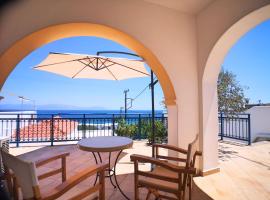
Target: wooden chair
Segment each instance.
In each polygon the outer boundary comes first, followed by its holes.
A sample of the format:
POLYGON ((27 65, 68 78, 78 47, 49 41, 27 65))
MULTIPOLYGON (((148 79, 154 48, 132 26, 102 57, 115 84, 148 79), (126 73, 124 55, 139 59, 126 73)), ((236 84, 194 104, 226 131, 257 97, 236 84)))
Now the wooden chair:
POLYGON ((66 180, 66 158, 70 153, 65 153, 58 155, 42 160, 35 162, 31 162, 20 159, 6 152, 1 151, 2 158, 5 169, 5 175, 9 191, 13 196, 15 200, 19 199, 21 195, 23 199, 32 200, 51 200, 59 198, 79 183, 89 177, 98 173, 99 175, 99 183, 93 186, 89 186, 89 188, 78 194, 72 197, 67 198, 74 200, 82 199, 87 196, 91 195, 92 199, 96 199, 105 200, 105 169, 109 167, 108 164, 103 164, 97 165, 90 167, 83 171, 73 176, 66 180), (62 183, 55 188, 45 194, 41 194, 40 189, 39 180, 49 177, 58 173, 62 173, 62 183), (61 159, 62 166, 58 169, 47 172, 41 175, 37 176, 36 169, 37 168, 57 159, 61 159))
POLYGON ((173 146, 165 144, 153 144, 155 152, 155 158, 139 155, 130 155, 131 159, 134 163, 134 173, 135 195, 135 200, 139 200, 139 187, 146 187, 149 191, 147 195, 146 199, 149 199, 151 194, 155 195, 156 199, 165 199, 180 200, 184 200, 185 196, 186 187, 190 188, 189 189, 189 199, 191 199, 192 179, 193 175, 196 175, 197 173, 195 166, 195 161, 197 156, 202 154, 198 150, 197 152, 196 148, 198 140, 198 134, 194 141, 188 145, 188 149, 186 150, 173 146), (159 154, 159 149, 162 148, 179 153, 183 154, 185 158, 181 157, 164 156, 159 154), (138 166, 139 163, 150 163, 154 166, 153 170, 149 172, 141 171, 138 166), (182 166, 178 165, 183 162, 182 166), (169 162, 171 161, 175 163, 169 162))

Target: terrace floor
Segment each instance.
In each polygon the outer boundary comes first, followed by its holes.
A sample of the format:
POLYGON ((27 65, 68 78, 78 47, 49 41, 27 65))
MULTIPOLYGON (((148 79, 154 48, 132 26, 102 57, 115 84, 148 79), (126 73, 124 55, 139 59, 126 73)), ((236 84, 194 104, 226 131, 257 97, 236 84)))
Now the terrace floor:
MULTIPOLYGON (((215 174, 204 177, 198 177, 194 179, 193 200, 224 199, 232 200, 235 199, 270 199, 270 142, 260 142, 250 146, 220 142, 219 145, 220 173, 215 174)), ((20 156, 21 158, 35 161, 47 157, 56 153, 67 152, 71 153, 67 160, 67 175, 70 176, 95 163, 91 153, 79 150, 76 145, 60 145, 52 147, 29 147, 11 148, 10 151, 12 154, 20 156)), ((125 150, 122 154, 121 158, 117 166, 117 175, 121 188, 130 199, 134 199, 133 186, 133 165, 129 159, 129 155, 134 153, 146 155, 151 155, 151 148, 145 144, 145 141, 135 141, 132 149, 125 150)), ((118 190, 114 190, 108 179, 106 181, 106 199, 115 200, 125 199, 118 190)), ((60 183, 61 177, 57 175, 56 176, 40 181, 42 191, 46 191, 60 183)), ((93 181, 94 177, 77 186, 66 195, 71 195, 88 187, 93 181)), ((39 174, 49 169, 58 168, 60 163, 54 162, 38 169, 39 174)), ((141 189, 141 199, 145 199, 146 191, 141 189)), ((142 166, 147 170, 150 166, 146 165, 142 166)), ((106 160, 106 155, 104 154, 101 156, 106 160)), ((65 197, 60 198, 65 200, 65 197)))

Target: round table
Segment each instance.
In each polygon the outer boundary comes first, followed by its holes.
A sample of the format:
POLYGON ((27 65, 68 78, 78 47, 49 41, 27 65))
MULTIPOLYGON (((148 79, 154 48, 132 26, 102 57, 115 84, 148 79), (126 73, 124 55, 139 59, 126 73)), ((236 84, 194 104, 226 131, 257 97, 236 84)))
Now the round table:
MULTIPOLYGON (((101 152, 105 152, 109 153, 109 164, 108 175, 105 177, 109 177, 111 184, 115 187, 113 188, 118 188, 122 195, 127 199, 129 199, 124 193, 120 187, 117 180, 116 173, 116 165, 120 155, 124 149, 126 149, 132 147, 133 143, 133 142, 130 138, 117 136, 99 136, 101 137, 97 137, 87 138, 83 139, 78 142, 78 146, 80 150, 92 152, 93 155, 95 160, 96 164, 101 163, 102 163, 102 158, 100 155, 101 152), (111 165, 111 153, 118 151, 118 153, 115 162, 114 161, 112 168, 111 165), (115 184, 113 183, 112 178, 114 176, 115 184)), ((98 176, 97 174, 96 179, 94 184, 96 184, 98 176)))

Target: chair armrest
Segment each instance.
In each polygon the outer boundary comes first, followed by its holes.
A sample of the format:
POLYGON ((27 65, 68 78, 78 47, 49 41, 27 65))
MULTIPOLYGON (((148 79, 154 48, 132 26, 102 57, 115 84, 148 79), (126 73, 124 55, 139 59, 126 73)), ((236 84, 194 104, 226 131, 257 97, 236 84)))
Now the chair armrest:
POLYGON ((157 165, 173 171, 179 171, 179 170, 184 168, 176 165, 174 165, 172 164, 155 158, 141 155, 134 154, 130 156, 131 161, 135 162, 135 161, 143 163, 149 163, 157 165))
POLYGON ((187 154, 188 153, 187 150, 171 145, 165 144, 153 144, 153 147, 159 148, 163 148, 175 151, 180 153, 187 154))
POLYGON ((105 168, 106 170, 109 166, 108 162, 107 164, 100 164, 93 166, 90 167, 82 171, 71 177, 67 180, 52 190, 47 193, 43 195, 42 194, 42 199, 45 200, 52 200, 58 198, 72 188, 89 177, 97 173, 101 173, 102 171, 104 174, 105 168))
POLYGON ((51 157, 39 160, 35 162, 37 168, 38 167, 39 167, 55 160, 62 158, 64 158, 70 155, 70 153, 63 153, 61 154, 55 155, 51 157))
POLYGON ((141 155, 134 154, 130 156, 131 162, 132 160, 135 164, 139 162, 144 163, 149 163, 160 166, 175 172, 179 173, 196 174, 196 168, 191 167, 187 168, 169 163, 165 161, 160 160, 155 158, 141 155))
POLYGON ((202 156, 202 152, 200 151, 196 151, 195 154, 197 156, 202 156))

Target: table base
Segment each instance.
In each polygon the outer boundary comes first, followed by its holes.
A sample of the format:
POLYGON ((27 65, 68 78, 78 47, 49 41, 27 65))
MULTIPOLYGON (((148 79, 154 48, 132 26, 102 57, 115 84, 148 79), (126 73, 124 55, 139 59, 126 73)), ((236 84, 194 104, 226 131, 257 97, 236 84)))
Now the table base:
MULTIPOLYGON (((113 168, 111 168, 111 152, 109 152, 109 169, 105 170, 109 173, 104 177, 109 178, 110 178, 110 181, 114 188, 118 188, 120 192, 125 198, 129 200, 129 198, 125 195, 120 186, 118 183, 116 175, 116 165, 120 155, 121 155, 122 151, 123 150, 120 150, 117 155, 115 162, 113 164, 113 168), (115 184, 113 182, 112 178, 114 178, 115 184)), ((102 163, 102 158, 100 154, 100 152, 92 152, 93 155, 95 160, 96 164, 102 163), (97 157, 98 154, 98 159, 97 157), (99 158, 99 162, 98 160, 99 158)), ((94 184, 95 185, 98 179, 98 175, 97 173, 96 178, 94 184)))

